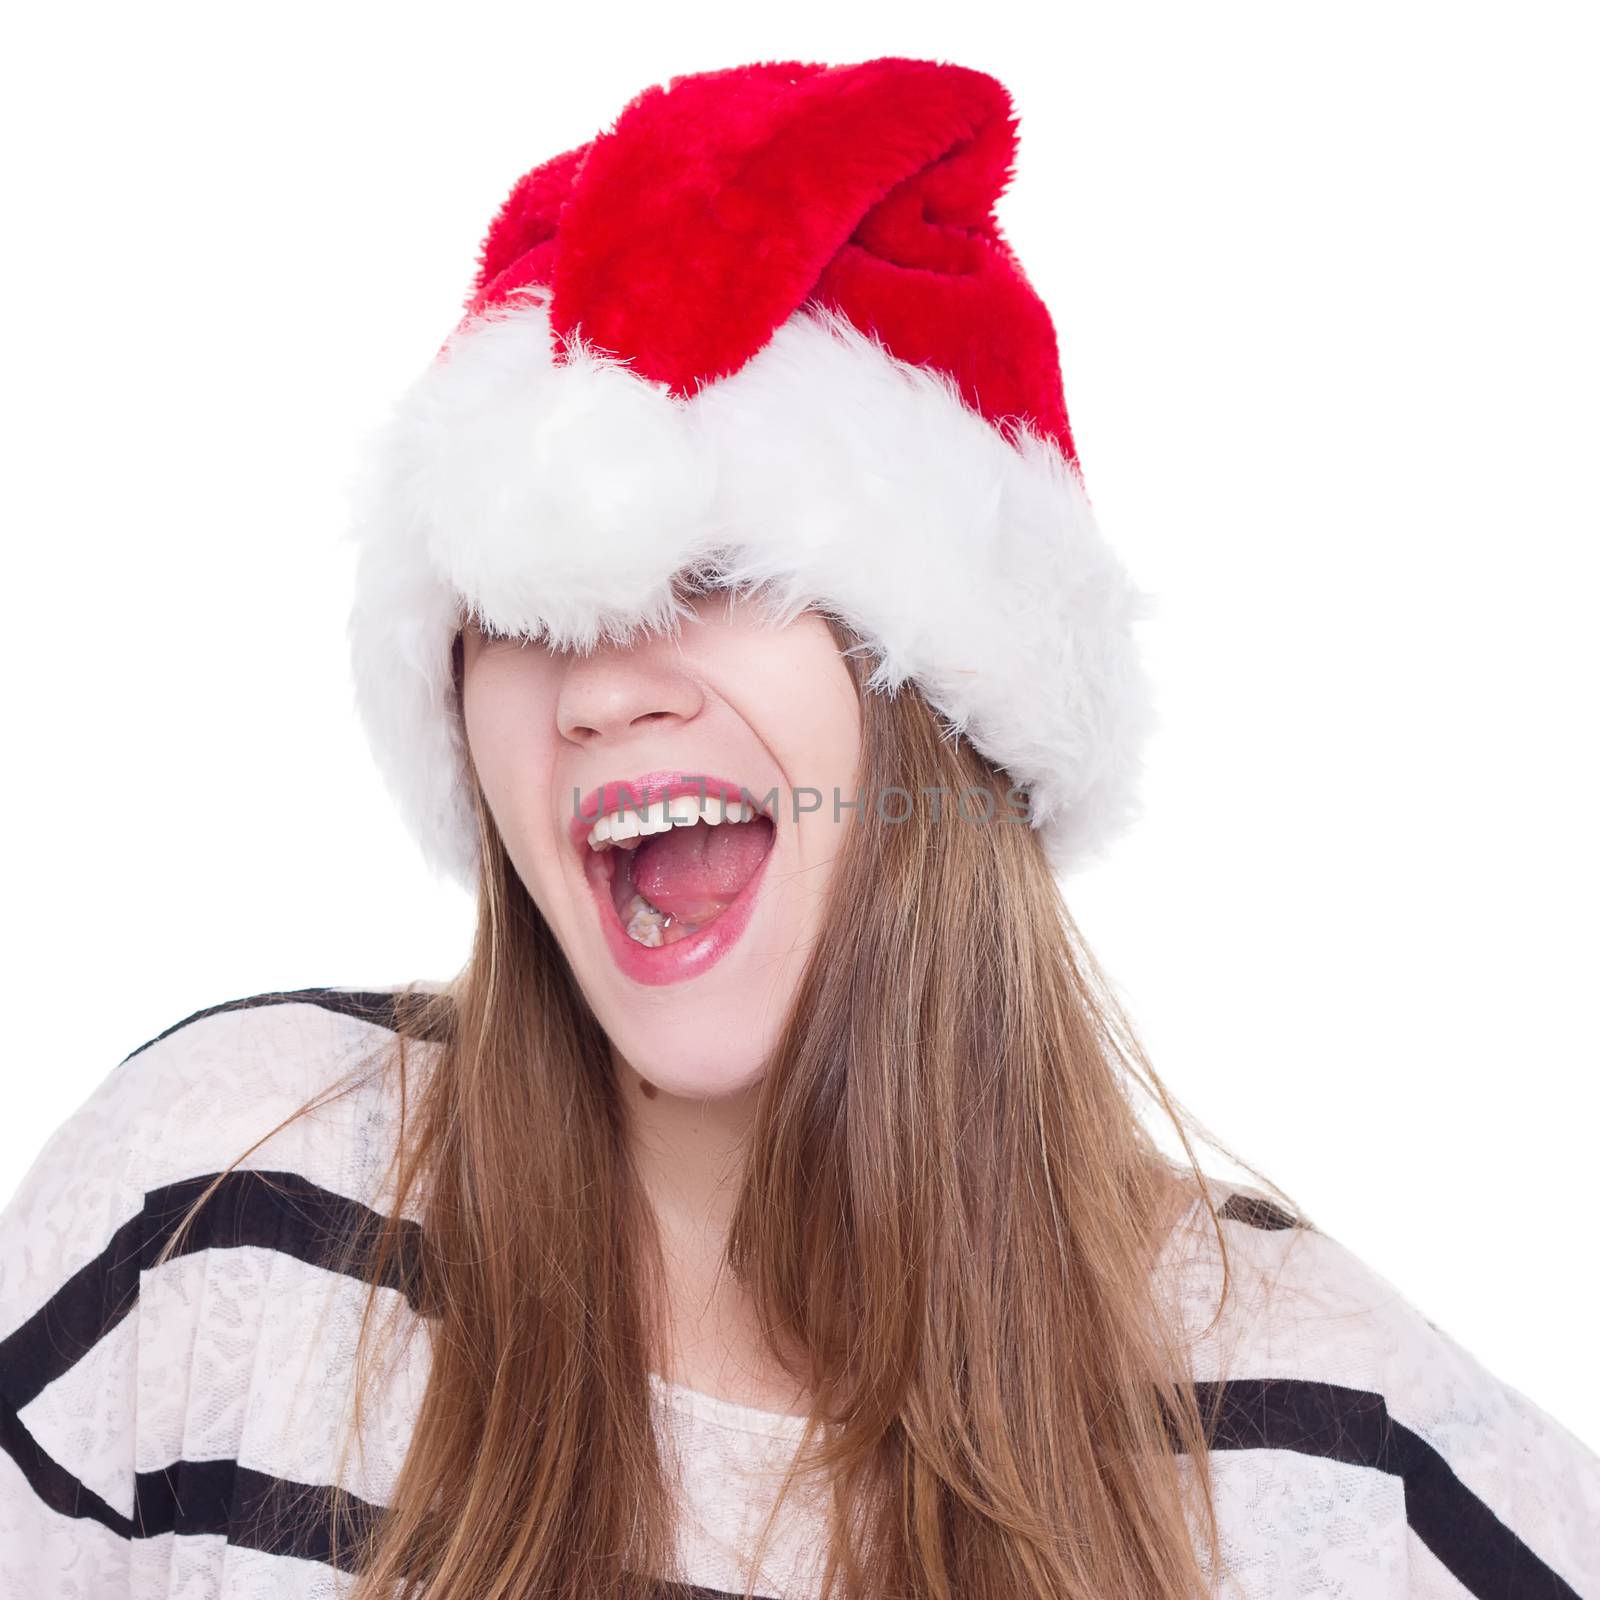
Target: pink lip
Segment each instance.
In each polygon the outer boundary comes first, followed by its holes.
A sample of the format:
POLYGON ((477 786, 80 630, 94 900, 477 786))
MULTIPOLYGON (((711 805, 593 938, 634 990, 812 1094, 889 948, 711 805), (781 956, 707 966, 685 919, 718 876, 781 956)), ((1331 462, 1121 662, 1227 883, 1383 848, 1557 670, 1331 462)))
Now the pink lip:
POLYGON ((750 919, 773 849, 727 909, 705 929, 669 945, 652 948, 629 938, 618 919, 600 854, 588 849, 587 836, 599 817, 687 794, 754 803, 755 796, 737 784, 709 775, 673 771, 645 774, 628 781, 611 781, 582 798, 568 832, 579 855, 610 953, 623 975, 643 985, 662 986, 698 976, 719 961, 738 941, 750 919))

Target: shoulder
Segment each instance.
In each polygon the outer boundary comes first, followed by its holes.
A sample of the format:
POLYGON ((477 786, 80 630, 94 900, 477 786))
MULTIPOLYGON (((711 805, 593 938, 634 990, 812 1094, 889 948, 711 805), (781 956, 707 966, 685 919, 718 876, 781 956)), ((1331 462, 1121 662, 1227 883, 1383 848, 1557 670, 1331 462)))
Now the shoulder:
POLYGON ((431 1039, 418 1036, 413 1017, 418 999, 438 993, 433 986, 410 984, 377 989, 325 987, 263 992, 205 1007, 171 1026, 124 1057, 103 1085, 104 1097, 120 1119, 134 1118, 134 1174, 146 1188, 219 1168, 242 1156, 242 1166, 302 1166, 329 1181, 360 1177, 350 1162, 362 1137, 370 1144, 388 1110, 394 1082, 389 1070, 398 1044, 414 1045, 409 1059, 429 1060, 431 1039), (271 1131, 311 1101, 323 1102, 314 1113, 271 1131), (266 1138, 258 1153, 242 1155, 256 1140, 266 1138))
POLYGON ((251 1453, 256 1488, 318 1480, 347 1377, 363 1287, 342 1247, 384 1208, 383 1184, 398 1127, 393 1046, 405 1042, 408 1074, 436 1057, 409 996, 434 990, 414 984, 381 990, 324 988, 256 994, 210 1006, 174 1024, 115 1064, 44 1145, 0 1218, 0 1590, 21 1573, 126 1569, 128 1548, 164 1531, 234 1535, 254 1500, 236 1494, 240 1455, 251 1453))
POLYGON ((378 990, 324 988, 260 993, 211 1005, 175 1023, 110 1068, 42 1146, 0 1217, 0 1339, 77 1274, 86 1286, 97 1270, 117 1264, 124 1277, 155 1249, 183 1206, 232 1164, 242 1173, 288 1175, 305 1187, 356 1199, 370 1199, 395 1128, 393 1076, 385 1067, 388 1050, 401 1035, 410 985, 378 990), (304 1117, 294 1113, 342 1083, 349 1089, 304 1117))
POLYGON ((113 1077, 128 1081, 131 1092, 159 1094, 177 1089, 187 1095, 219 1095, 223 1103, 246 1099, 252 1091, 279 1096, 314 1093, 365 1056, 416 1030, 410 1019, 418 999, 439 994, 438 986, 414 983, 380 988, 324 987, 266 991, 210 1005, 188 1015, 129 1052, 115 1068, 113 1077))
POLYGON ((1202 1202, 1195 1201, 1173 1232, 1165 1260, 1169 1290, 1176 1294, 1201 1378, 1219 1378, 1242 1363, 1257 1371, 1370 1387, 1378 1384, 1423 1323, 1394 1286, 1323 1229, 1251 1187, 1213 1181, 1210 1190, 1216 1225, 1202 1202))
POLYGON ((1312 1471, 1346 1516, 1361 1506, 1374 1527, 1389 1518, 1415 1589, 1450 1594, 1600 1594, 1600 1457, 1561 1423, 1488 1368, 1377 1269, 1337 1239, 1253 1189, 1219 1184, 1212 1190, 1218 1223, 1198 1201, 1175 1230, 1164 1258, 1203 1393, 1218 1403, 1215 1459, 1224 1462, 1223 1480, 1251 1478, 1251 1495, 1262 1494, 1262 1472, 1299 1481, 1312 1471))

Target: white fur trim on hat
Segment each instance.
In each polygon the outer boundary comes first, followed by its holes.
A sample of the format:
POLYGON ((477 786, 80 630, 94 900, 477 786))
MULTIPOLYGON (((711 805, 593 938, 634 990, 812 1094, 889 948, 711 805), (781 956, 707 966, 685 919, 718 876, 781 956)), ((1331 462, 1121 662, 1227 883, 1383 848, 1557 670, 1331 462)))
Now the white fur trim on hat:
POLYGON ((357 709, 384 777, 431 864, 471 885, 477 849, 451 649, 463 614, 570 649, 628 640, 636 630, 673 624, 673 578, 689 567, 733 589, 759 584, 762 606, 788 617, 815 603, 853 626, 875 655, 870 687, 888 691, 911 679, 941 717, 1029 792, 1033 818, 1058 873, 1096 855, 1137 816, 1142 744, 1156 720, 1131 625, 1153 611, 1098 531, 1077 472, 1054 443, 1019 425, 1012 442, 965 402, 947 374, 901 361, 834 311, 812 302, 793 315, 746 365, 683 399, 575 338, 557 362, 542 294, 535 292, 466 324, 406 393, 375 437, 355 488, 356 592, 349 625, 357 709))

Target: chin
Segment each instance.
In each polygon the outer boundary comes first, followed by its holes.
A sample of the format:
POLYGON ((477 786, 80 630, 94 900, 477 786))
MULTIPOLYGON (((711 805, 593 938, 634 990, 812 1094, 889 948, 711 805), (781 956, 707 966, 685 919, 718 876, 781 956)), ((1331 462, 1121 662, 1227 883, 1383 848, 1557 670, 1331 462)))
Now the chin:
POLYGON ((749 1092, 759 1086, 763 1073, 762 1063, 746 1063, 741 1071, 730 1070, 724 1075, 684 1062, 679 1072, 647 1075, 649 1081, 662 1093, 686 1100, 712 1101, 749 1092))
POLYGON ((775 1039, 753 1038, 753 1027, 744 1027, 736 1018, 699 1017, 682 1026, 647 1029, 634 1026, 608 1033, 617 1049, 640 1076, 663 1093, 690 1099, 711 1099, 734 1095, 753 1089, 762 1078, 775 1039))
POLYGON ((795 842, 772 814, 732 799, 747 788, 675 774, 607 784, 589 797, 567 828, 575 873, 562 870, 535 850, 511 851, 519 874, 553 926, 584 997, 616 1052, 647 1082, 665 1093, 695 1098, 737 1094, 758 1082, 781 1033, 802 973, 813 907, 793 894, 795 842), (708 787, 725 791, 709 801, 691 791, 708 787))

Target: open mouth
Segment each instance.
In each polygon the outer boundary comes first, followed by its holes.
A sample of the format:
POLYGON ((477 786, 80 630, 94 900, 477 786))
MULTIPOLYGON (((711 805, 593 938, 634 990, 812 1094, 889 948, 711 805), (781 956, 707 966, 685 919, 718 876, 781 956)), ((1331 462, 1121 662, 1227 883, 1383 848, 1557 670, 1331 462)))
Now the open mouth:
POLYGON ((774 820, 732 783, 678 779, 658 785, 613 784, 596 793, 573 821, 572 831, 611 946, 626 972, 647 982, 667 981, 699 971, 716 960, 736 941, 751 911, 763 869, 774 847, 774 820))
POLYGON ((650 949, 672 944, 708 928, 727 910, 759 870, 773 843, 773 824, 766 816, 741 802, 690 794, 652 803, 649 807, 600 817, 587 837, 588 848, 605 858, 610 900, 626 936, 650 949))

